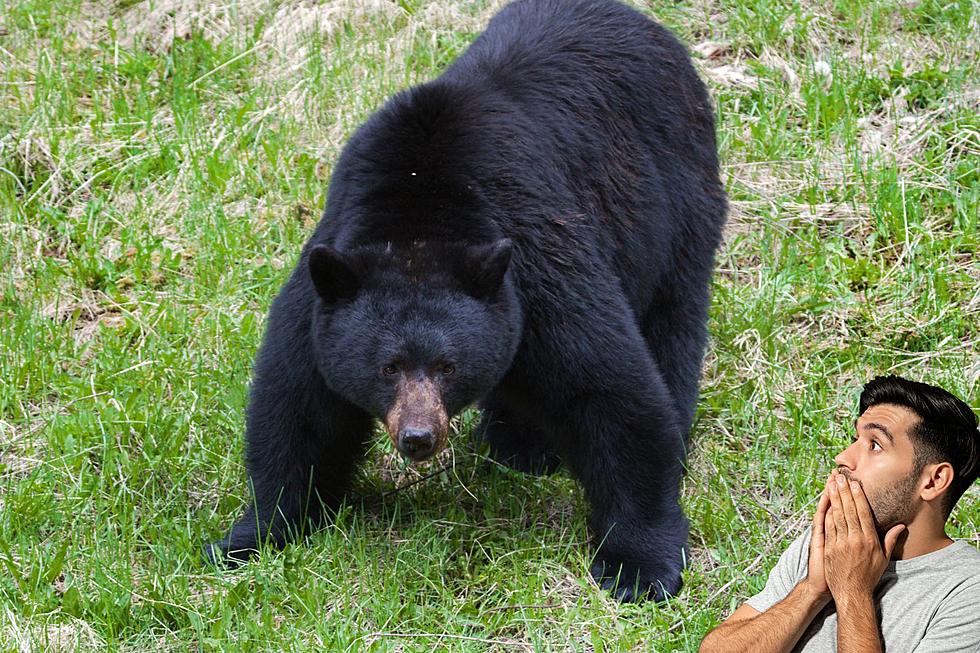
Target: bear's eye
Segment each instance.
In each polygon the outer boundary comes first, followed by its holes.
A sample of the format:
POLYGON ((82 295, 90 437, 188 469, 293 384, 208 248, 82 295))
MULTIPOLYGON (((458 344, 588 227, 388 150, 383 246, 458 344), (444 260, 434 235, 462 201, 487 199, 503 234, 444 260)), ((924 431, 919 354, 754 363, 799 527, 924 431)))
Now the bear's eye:
POLYGON ((455 371, 454 365, 450 364, 444 364, 441 369, 442 375, 447 376, 452 375, 455 371))
POLYGON ((382 370, 383 375, 388 376, 392 376, 396 374, 398 370, 396 366, 392 364, 388 364, 383 367, 382 370))

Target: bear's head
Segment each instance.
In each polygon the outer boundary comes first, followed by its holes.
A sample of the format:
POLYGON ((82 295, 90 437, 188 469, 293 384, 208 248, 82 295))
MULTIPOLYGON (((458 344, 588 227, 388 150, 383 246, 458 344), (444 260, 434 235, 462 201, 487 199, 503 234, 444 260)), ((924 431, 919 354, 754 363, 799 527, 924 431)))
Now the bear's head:
POLYGON ((313 333, 317 367, 331 390, 382 420, 395 447, 402 455, 417 461, 433 456, 446 445, 450 417, 480 399, 496 385, 510 367, 521 338, 521 311, 509 273, 512 245, 507 239, 485 244, 419 242, 363 246, 341 252, 321 244, 311 248, 308 255, 309 274, 318 297, 313 333))

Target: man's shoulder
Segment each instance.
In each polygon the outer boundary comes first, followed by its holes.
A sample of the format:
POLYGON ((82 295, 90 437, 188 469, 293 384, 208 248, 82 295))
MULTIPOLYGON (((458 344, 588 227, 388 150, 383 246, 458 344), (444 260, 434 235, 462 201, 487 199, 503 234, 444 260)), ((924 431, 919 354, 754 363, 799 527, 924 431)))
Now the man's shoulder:
POLYGON ((980 560, 980 542, 976 543, 965 539, 955 539, 950 547, 954 552, 958 555, 976 560, 980 560))
POLYGON ((937 552, 941 556, 937 563, 946 566, 963 566, 965 571, 972 572, 971 575, 980 576, 980 550, 967 540, 953 540, 952 544, 937 552))
POLYGON ((930 594, 936 597, 935 615, 932 619, 938 624, 944 624, 943 628, 958 628, 976 622, 976 615, 980 609, 980 551, 968 541, 958 540, 938 553, 943 554, 935 562, 933 572, 929 579, 929 587, 921 587, 920 596, 930 594))
POLYGON ((976 546, 965 540, 955 540, 948 548, 950 554, 944 565, 951 571, 955 571, 956 575, 963 579, 964 583, 973 586, 980 586, 980 551, 976 546))
POLYGON ((919 557, 897 562, 893 571, 899 579, 907 578, 909 582, 944 587, 946 592, 958 594, 965 590, 980 596, 980 551, 968 541, 958 540, 940 550, 919 557))

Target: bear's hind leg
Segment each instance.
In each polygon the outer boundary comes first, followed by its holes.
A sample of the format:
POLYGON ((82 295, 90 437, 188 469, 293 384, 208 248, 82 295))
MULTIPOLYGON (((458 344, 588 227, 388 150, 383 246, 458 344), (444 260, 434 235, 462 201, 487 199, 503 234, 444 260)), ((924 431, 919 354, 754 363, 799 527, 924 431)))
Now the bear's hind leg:
POLYGON ((629 321, 629 312, 612 303, 591 305, 587 320, 567 317, 562 338, 536 343, 551 359, 541 364, 542 374, 533 381, 551 401, 545 409, 563 439, 560 447, 565 464, 582 484, 591 506, 590 529, 596 548, 591 573, 600 585, 622 601, 662 600, 677 593, 681 587, 689 527, 679 502, 685 445, 677 403, 635 323, 629 321), (596 323, 604 326, 597 332, 596 323))
POLYGON ((590 525, 596 548, 591 573, 600 585, 622 601, 663 600, 680 590, 688 537, 688 523, 679 505, 679 486, 683 468, 684 445, 665 386, 660 382, 657 392, 648 387, 631 393, 624 387, 612 394, 581 402, 569 415, 566 429, 578 433, 568 454, 569 465, 582 483, 592 509, 590 525))
POLYGON ((663 378, 675 400, 678 412, 679 425, 687 437, 692 424, 698 399, 702 365, 708 334, 707 330, 708 308, 708 281, 703 281, 699 287, 689 289, 689 293, 682 298, 672 298, 659 301, 649 308, 641 327, 644 338, 657 365, 662 372, 663 378))

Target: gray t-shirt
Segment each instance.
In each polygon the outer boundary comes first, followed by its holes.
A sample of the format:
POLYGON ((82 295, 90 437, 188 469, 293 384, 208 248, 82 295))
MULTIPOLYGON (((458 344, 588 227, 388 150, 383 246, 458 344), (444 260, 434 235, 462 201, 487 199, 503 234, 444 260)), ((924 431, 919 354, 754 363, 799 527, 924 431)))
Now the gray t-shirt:
MULTIPOLYGON (((885 651, 889 653, 980 653, 980 551, 963 541, 956 541, 943 549, 911 559, 890 562, 874 592, 876 610, 885 651)), ((746 602, 755 609, 763 612, 786 597, 793 588, 807 576, 810 533, 808 528, 782 555, 770 574, 765 588, 746 602)), ((835 652, 837 645, 837 616, 832 602, 813 620, 793 651, 809 653, 835 652)))

